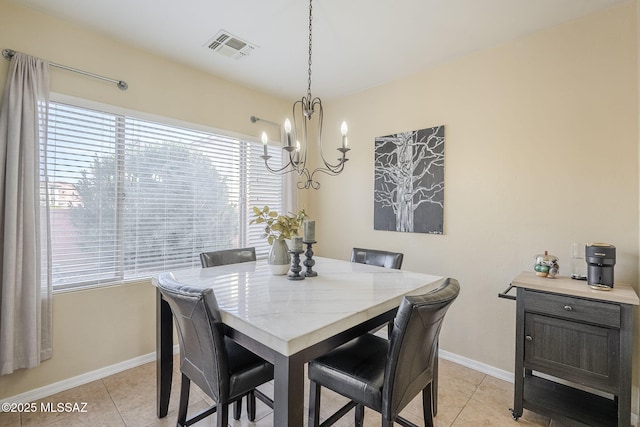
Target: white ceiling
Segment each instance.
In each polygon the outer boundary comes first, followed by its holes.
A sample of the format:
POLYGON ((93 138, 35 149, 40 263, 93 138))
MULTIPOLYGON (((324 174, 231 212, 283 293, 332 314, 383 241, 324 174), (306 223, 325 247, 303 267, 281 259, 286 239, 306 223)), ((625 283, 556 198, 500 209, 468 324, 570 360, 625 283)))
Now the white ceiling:
MULTIPOLYGON (((405 76, 442 62, 555 25, 628 0, 316 0, 313 4, 313 40, 312 93, 325 99, 338 97, 405 76)), ((308 1, 301 0, 12 0, 16 3, 83 25, 145 49, 254 88, 293 99, 306 95, 308 48, 308 1), (236 60, 214 52, 206 47, 207 43, 221 28, 258 46, 249 56, 236 60)))

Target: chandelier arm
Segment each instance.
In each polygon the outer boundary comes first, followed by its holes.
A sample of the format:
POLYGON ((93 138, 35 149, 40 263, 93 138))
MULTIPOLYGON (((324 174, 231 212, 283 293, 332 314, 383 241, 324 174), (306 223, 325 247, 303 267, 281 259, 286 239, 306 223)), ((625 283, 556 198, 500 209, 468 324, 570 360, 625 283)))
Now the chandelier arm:
POLYGON ((332 175, 336 175, 342 172, 344 167, 344 163, 348 160, 346 157, 346 152, 350 150, 346 148, 336 149, 342 153, 342 157, 338 159, 338 163, 334 164, 327 161, 324 155, 322 134, 323 120, 323 110, 321 98, 317 97, 313 100, 312 104, 314 107, 318 107, 317 109, 319 117, 318 132, 319 149, 321 158, 326 169, 331 172, 332 175))
POLYGON ((343 171, 344 167, 344 163, 342 163, 339 167, 335 169, 323 168, 317 168, 311 173, 311 177, 312 177, 317 173, 322 173, 331 176, 336 176, 340 174, 343 171))
POLYGON ((301 158, 299 163, 297 169, 302 170, 306 169, 307 162, 308 144, 306 120, 304 112, 305 112, 306 98, 304 97, 293 104, 293 116, 295 136, 296 141, 301 141, 301 148, 302 152, 300 156, 301 158), (300 129, 302 132, 301 139, 298 133, 300 129), (300 127, 299 125, 299 120, 303 121, 300 127), (295 111, 298 106, 299 112, 295 111))
POLYGON ((293 169, 289 170, 285 170, 291 165, 287 164, 278 169, 275 169, 269 166, 269 165, 266 159, 265 162, 265 166, 268 171, 274 174, 285 174, 293 171, 293 169))
POLYGON ((321 155, 325 168, 321 168, 321 169, 325 169, 330 171, 334 174, 336 175, 340 173, 341 173, 344 168, 345 162, 349 160, 346 157, 346 152, 342 153, 342 157, 338 159, 338 163, 334 164, 329 163, 325 158, 321 155))
POLYGON ((295 161, 294 163, 292 155, 289 151, 289 161, 280 168, 273 168, 268 164, 268 160, 273 156, 259 156, 264 160, 266 169, 270 172, 276 174, 284 174, 289 173, 295 171, 299 174, 301 174, 295 166, 295 161), (288 170, 286 169, 291 168, 288 170))

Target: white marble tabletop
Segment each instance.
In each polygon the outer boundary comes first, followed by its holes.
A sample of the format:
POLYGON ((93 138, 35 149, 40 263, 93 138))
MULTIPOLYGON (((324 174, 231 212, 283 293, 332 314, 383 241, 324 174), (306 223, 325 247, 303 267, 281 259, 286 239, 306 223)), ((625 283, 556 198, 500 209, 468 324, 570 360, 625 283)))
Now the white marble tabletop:
POLYGON ((443 277, 391 269, 314 256, 316 263, 313 268, 319 276, 297 281, 288 280, 286 276, 272 275, 265 261, 252 262, 200 269, 175 270, 171 272, 177 281, 195 287, 213 287, 219 305, 224 323, 284 355, 289 356, 314 344, 398 306, 403 296, 423 293, 435 288, 445 281, 443 277))

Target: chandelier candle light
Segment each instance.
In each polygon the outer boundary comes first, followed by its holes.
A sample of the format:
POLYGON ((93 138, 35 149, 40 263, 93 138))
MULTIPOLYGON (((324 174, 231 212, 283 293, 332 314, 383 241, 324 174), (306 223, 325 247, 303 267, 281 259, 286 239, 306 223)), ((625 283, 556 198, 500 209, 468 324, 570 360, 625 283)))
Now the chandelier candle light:
MULTIPOLYGON (((315 174, 320 172, 333 176, 340 174, 343 170, 347 160, 346 153, 350 150, 347 145, 347 136, 348 128, 346 122, 342 122, 341 129, 342 140, 340 147, 336 149, 341 153, 336 163, 328 162, 323 154, 322 141, 323 108, 320 97, 312 97, 311 88, 312 40, 312 0, 309 1, 309 39, 308 62, 308 87, 306 96, 293 103, 293 118, 294 124, 293 129, 290 120, 286 119, 284 125, 285 139, 283 148, 288 154, 285 158, 285 164, 279 168, 273 168, 269 166, 268 161, 271 157, 267 151, 268 136, 266 132, 262 132, 263 154, 260 158, 264 159, 267 170, 273 173, 281 174, 295 172, 305 180, 297 183, 299 189, 319 189, 320 184, 315 178, 315 174), (317 112, 317 123, 313 123, 317 128, 317 138, 316 143, 322 160, 323 166, 310 171, 307 165, 307 153, 311 142, 308 136, 308 130, 313 117, 317 112)), ((252 117, 253 122, 259 119, 252 117)))

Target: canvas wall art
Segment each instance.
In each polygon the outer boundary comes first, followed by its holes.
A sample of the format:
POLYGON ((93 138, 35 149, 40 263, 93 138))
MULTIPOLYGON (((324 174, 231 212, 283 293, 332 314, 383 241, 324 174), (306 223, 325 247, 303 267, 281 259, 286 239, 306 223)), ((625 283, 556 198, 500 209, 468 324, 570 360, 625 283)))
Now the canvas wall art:
POLYGON ((389 135, 375 138, 374 226, 374 230, 443 234, 444 202, 444 146, 445 140, 444 125, 435 127, 389 135))

